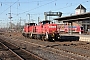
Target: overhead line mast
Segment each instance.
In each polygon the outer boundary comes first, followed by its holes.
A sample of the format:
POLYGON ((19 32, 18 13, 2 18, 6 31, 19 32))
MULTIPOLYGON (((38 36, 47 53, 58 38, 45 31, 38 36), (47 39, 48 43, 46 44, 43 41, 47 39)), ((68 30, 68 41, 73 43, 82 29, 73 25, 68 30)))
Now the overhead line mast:
POLYGON ((10 13, 7 14, 9 14, 10 24, 10 29, 12 29, 11 18, 12 20, 11 11, 11 5, 10 8, 10 13))

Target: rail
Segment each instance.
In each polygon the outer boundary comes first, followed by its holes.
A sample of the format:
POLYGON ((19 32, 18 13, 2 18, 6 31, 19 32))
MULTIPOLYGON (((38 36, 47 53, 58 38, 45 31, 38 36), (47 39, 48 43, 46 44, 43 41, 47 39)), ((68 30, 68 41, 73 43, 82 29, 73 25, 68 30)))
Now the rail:
MULTIPOLYGON (((5 50, 13 54, 14 57, 19 60, 44 60, 44 59, 34 54, 23 49, 18 47, 19 46, 16 46, 11 43, 5 41, 1 39, 0 40, 0 46, 4 48, 1 50, 5 50)), ((3 57, 4 59, 7 57, 3 57)), ((8 57, 11 58, 13 57, 8 57)), ((2 57, 1 57, 1 58, 2 58, 2 57)))

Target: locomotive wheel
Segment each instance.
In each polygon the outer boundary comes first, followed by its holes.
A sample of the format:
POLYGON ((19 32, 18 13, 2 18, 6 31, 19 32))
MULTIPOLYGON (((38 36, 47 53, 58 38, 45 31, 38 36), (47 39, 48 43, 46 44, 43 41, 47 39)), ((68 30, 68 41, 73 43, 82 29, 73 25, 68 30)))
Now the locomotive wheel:
POLYGON ((42 37, 42 41, 45 41, 45 37, 43 35, 42 37))
POLYGON ((37 39, 37 35, 33 36, 36 38, 34 39, 37 39))
POLYGON ((27 38, 29 38, 29 34, 27 34, 27 38))

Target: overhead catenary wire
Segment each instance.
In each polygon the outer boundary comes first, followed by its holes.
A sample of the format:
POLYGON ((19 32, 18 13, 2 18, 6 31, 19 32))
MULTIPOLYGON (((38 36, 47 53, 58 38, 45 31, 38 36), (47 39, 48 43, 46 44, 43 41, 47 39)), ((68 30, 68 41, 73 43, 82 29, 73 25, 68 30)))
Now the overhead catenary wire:
POLYGON ((0 16, 2 14, 15 4, 20 0, 18 0, 15 2, 7 8, 2 12, 1 11, 0 16))
MULTIPOLYGON (((55 2, 57 1, 55 0, 54 0, 50 2, 39 6, 34 8, 21 13, 18 14, 21 14, 34 10, 39 8, 48 4, 52 4, 50 3, 55 2)), ((43 2, 45 0, 37 1, 25 2, 17 2, 20 0, 16 0, 18 1, 14 2, 15 5, 15 3, 19 3, 19 7, 21 4, 21 3, 25 3, 38 2, 43 2)), ((55 9, 57 10, 67 8, 71 6, 76 5, 77 4, 72 4, 74 5, 66 6, 61 8, 55 9)), ((1 2, 1 4, 2 6, 2 3, 14 3, 12 2, 1 2)), ((1 14, 5 11, 9 9, 11 7, 8 7, 8 8, 1 13, 1 14)), ((90 2, 88 1, 90 0, 86 1, 86 2, 90 2)), ((56 2, 55 4, 56 7, 56 2)), ((48 0, 46 0, 46 1, 47 1, 48 0)), ((83 1, 83 3, 84 3, 84 2, 83 1)), ((13 5, 14 4, 12 4, 12 5, 13 5)))
MULTIPOLYGON (((53 0, 53 1, 47 3, 34 8, 21 13, 18 14, 23 14, 27 12, 32 11, 39 8, 52 3, 56 1, 57 0, 53 0)), ((80 3, 74 4, 71 3, 71 4, 64 7, 53 10, 53 11, 61 9, 64 9, 69 7, 74 6, 80 3)), ((81 2, 82 3, 86 3, 90 1, 88 0, 89 1, 81 2)), ((55 5, 56 7, 56 2, 55 5)))
MULTIPOLYGON (((19 2, 22 3, 27 3, 38 2, 44 2, 49 0, 37 0, 39 1, 35 1, 25 2, 19 2)), ((15 3, 13 2, 1 2, 4 3, 15 3)))
POLYGON ((51 1, 47 3, 34 8, 21 13, 18 14, 23 14, 27 12, 32 11, 39 8, 52 3, 56 1, 57 0, 52 0, 54 1, 51 1))
POLYGON ((78 4, 86 3, 90 1, 89 0, 84 2, 74 4, 72 3, 71 2, 69 6, 68 3, 66 4, 67 6, 56 9, 53 10, 60 10, 58 9, 62 10, 60 9, 65 9, 69 7, 74 6, 78 4))
MULTIPOLYGON (((40 5, 40 6, 27 11, 23 12, 24 13, 20 13, 18 14, 23 14, 27 12, 32 11, 41 7, 50 3, 49 1, 49 3, 42 5, 40 5)), ((68 4, 69 3, 65 4, 68 6, 66 6, 58 9, 64 9, 69 7, 74 6, 80 3, 73 4, 72 2, 69 6, 68 4)), ((80 2, 82 3, 86 3, 90 1, 83 1, 85 2, 80 2)), ((69 13, 71 12, 67 13, 62 13, 65 14, 71 14, 73 12, 69 13)), ((33 15, 38 15, 39 13, 35 14, 33 15)), ((58 4, 56 2, 55 2, 55 4, 58 4)), ((53 2, 53 1, 52 0, 52 2, 53 2)), ((56 8, 56 10, 57 10, 57 9, 56 8)), ((54 11, 54 10, 53 9, 53 11, 54 11)), ((42 12, 42 14, 43 14, 43 13, 42 12)), ((56 6, 56 5, 55 5, 55 6, 56 6)))
MULTIPOLYGON (((37 1, 25 2, 18 2, 20 0, 18 0, 15 2, 1 2, 1 6, 2 4, 3 3, 10 3, 8 4, 13 3, 12 5, 11 5, 7 8, 2 12, 0 14, 1 15, 6 11, 11 8, 9 7, 11 6, 12 7, 14 4, 19 3, 19 6, 22 5, 20 3, 27 3, 36 2, 40 2, 49 1, 47 0, 37 1)), ((55 1, 57 0, 54 0, 50 2, 45 4, 41 5, 40 6, 27 11, 25 12, 29 12, 30 11, 38 8, 44 6, 48 4, 50 4, 55 1)), ((25 13, 24 11, 22 14, 25 13)), ((18 15, 21 14, 20 12, 18 15)), ((17 9, 18 9, 18 8, 17 7, 17 9)))
MULTIPOLYGON (((33 9, 28 10, 21 13, 18 13, 20 15, 20 14, 23 14, 33 10, 32 11, 41 7, 45 6, 44 6, 52 3, 55 2, 55 7, 58 4, 56 3, 57 0, 54 0, 42 5, 40 5, 40 3, 39 3, 39 6, 38 7, 32 8, 33 9)), ((59 8, 52 11, 55 11, 55 10, 64 9, 76 5, 76 4, 72 4, 61 8, 59 8)), ((19 0, 18 0, 11 5, 12 6, 13 4, 15 4, 15 3, 19 3, 19 7, 21 5, 21 3, 30 3, 30 2, 18 2, 19 0)), ((9 7, 2 12, 1 13, 0 15, 3 14, 5 11, 8 10, 10 7, 9 7)), ((42 0, 42 1, 32 1, 32 2, 42 2, 47 0, 42 0)), ((89 2, 89 0, 82 3, 89 2)), ((10 3, 10 2, 6 2, 6 3, 10 3)), ((2 3, 5 3, 5 2, 2 2, 2 3)), ((12 3, 12 2, 11 3, 12 3)), ((68 3, 67 3, 68 4, 68 3)))

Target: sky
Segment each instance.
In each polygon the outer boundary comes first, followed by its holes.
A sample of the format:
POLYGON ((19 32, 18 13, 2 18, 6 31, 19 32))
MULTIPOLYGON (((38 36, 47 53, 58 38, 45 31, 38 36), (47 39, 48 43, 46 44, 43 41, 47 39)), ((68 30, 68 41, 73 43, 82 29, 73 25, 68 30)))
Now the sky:
MULTIPOLYGON (((12 23, 16 24, 20 22, 21 19, 21 24, 24 25, 24 23, 31 22, 36 22, 37 24, 38 18, 39 16, 40 20, 40 21, 45 20, 44 13, 45 12, 50 12, 48 11, 57 12, 62 12, 63 13, 62 16, 69 16, 71 14, 75 14, 75 8, 79 6, 81 3, 87 10, 85 11, 90 12, 90 5, 89 7, 90 3, 90 0, 0 0, 0 27, 8 27, 8 25, 10 21, 9 16, 10 18, 10 14, 8 13, 11 13, 11 17, 13 17, 11 20, 12 23), (30 14, 30 22, 29 19, 29 15, 27 14, 30 14)), ((56 18, 58 17, 51 17, 51 19, 56 18)))

